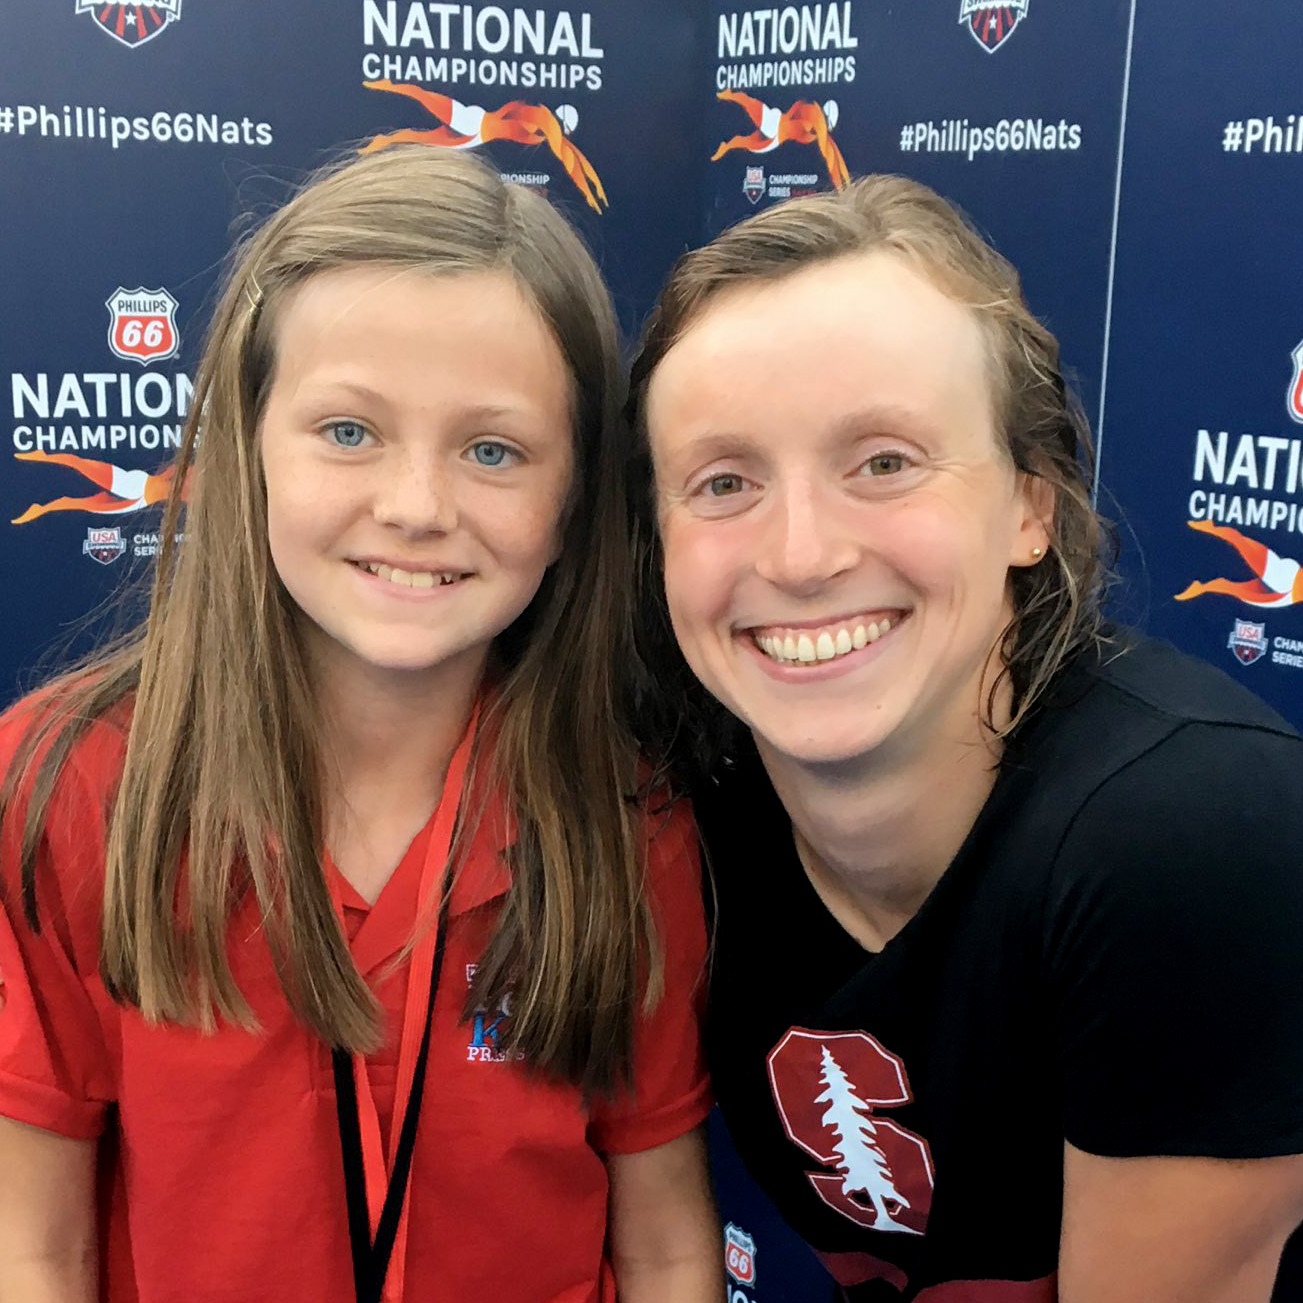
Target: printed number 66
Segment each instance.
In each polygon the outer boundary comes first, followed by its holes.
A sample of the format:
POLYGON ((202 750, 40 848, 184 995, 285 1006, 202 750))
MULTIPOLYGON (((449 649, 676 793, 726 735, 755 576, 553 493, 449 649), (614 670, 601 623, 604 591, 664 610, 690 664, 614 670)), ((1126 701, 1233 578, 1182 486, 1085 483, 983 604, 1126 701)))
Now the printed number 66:
POLYGON ((143 323, 137 320, 129 320, 124 325, 122 331, 122 345, 129 348, 138 347, 143 343, 145 347, 156 348, 160 346, 163 340, 163 323, 158 320, 152 320, 147 323, 143 323))

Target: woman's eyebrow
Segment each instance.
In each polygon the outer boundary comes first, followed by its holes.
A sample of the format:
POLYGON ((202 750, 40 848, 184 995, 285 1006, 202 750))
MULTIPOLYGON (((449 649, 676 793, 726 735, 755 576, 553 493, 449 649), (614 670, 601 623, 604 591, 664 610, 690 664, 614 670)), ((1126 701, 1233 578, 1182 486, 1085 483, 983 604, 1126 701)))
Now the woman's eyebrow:
POLYGON ((835 437, 862 436, 868 433, 887 431, 918 432, 926 428, 926 422, 916 410, 897 403, 876 403, 855 409, 836 418, 829 427, 829 433, 835 437))

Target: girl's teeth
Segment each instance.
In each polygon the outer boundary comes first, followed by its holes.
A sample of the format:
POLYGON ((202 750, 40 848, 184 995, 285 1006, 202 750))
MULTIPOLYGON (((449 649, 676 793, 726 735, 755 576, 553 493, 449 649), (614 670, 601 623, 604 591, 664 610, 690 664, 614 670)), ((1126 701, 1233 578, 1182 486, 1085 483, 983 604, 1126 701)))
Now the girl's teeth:
POLYGON ((364 568, 384 581, 400 586, 415 588, 431 588, 455 583, 460 576, 452 573, 420 572, 411 572, 381 563, 364 565, 364 568))
POLYGON ((884 617, 878 621, 855 625, 853 629, 844 627, 834 633, 824 630, 812 638, 806 633, 760 636, 755 640, 760 649, 771 658, 780 662, 812 663, 831 660, 867 646, 888 632, 892 626, 889 618, 884 617))

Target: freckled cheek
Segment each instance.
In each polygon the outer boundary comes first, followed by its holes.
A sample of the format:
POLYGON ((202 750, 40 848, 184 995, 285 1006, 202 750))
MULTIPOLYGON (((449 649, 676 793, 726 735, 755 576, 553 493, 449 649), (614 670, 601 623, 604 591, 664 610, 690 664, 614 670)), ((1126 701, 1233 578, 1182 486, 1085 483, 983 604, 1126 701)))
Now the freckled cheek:
POLYGON ((273 550, 308 550, 327 546, 357 514, 351 497, 312 477, 305 477, 299 480, 268 482, 268 534, 273 550))
POLYGON ((562 502, 559 498, 555 503, 533 503, 504 511, 501 503, 495 503, 493 513, 483 517, 487 527, 487 536, 492 540, 496 551, 505 559, 544 565, 550 563, 559 544, 563 527, 562 502))

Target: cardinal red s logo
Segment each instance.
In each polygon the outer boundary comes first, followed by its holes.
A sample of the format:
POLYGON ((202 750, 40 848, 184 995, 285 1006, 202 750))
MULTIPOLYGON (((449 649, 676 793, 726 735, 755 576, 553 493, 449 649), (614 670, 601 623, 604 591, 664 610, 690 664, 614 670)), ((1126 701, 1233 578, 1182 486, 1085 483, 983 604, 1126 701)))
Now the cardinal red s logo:
POLYGON ((879 1110, 907 1103, 913 1098, 902 1060, 865 1032, 821 1032, 795 1028, 788 1031, 767 1058, 772 1093, 789 1138, 828 1170, 807 1173, 813 1189, 830 1207, 861 1226, 881 1231, 921 1235, 926 1228, 934 1186, 933 1162, 926 1140, 883 1116, 879 1110))

